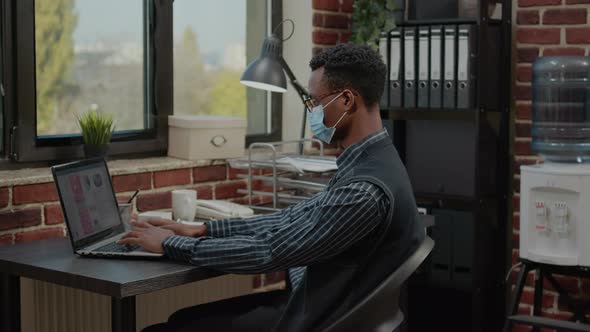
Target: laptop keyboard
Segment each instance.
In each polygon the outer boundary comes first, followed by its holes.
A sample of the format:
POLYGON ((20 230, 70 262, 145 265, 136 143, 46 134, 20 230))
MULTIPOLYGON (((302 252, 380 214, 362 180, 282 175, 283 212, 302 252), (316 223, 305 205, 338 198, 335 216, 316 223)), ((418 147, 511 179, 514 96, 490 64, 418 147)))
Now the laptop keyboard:
POLYGON ((123 252, 121 253, 130 252, 136 250, 140 248, 138 245, 120 245, 115 242, 113 242, 106 245, 93 250, 93 251, 98 252, 123 252))

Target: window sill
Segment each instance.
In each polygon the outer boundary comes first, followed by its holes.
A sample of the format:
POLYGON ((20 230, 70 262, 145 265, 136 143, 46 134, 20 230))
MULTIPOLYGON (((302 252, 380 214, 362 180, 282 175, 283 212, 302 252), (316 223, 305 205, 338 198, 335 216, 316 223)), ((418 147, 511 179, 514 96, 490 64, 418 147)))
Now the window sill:
MULTIPOLYGON (((225 160, 199 160, 191 161, 168 157, 151 157, 153 158, 133 159, 121 159, 108 161, 110 176, 150 172, 171 170, 187 168, 221 165, 226 165, 225 160)), ((0 187, 8 187, 18 185, 24 185, 42 183, 53 182, 53 178, 49 167, 42 167, 38 168, 26 168, 15 170, 0 170, 0 187)))

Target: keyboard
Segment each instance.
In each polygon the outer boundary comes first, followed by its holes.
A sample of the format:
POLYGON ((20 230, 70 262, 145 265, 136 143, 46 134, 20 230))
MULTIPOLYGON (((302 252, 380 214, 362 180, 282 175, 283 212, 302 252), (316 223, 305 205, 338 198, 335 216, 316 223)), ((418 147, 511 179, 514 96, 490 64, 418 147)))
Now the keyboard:
POLYGON ((113 242, 93 250, 91 251, 100 252, 122 252, 122 253, 134 251, 140 248, 138 245, 120 245, 115 242, 113 242))

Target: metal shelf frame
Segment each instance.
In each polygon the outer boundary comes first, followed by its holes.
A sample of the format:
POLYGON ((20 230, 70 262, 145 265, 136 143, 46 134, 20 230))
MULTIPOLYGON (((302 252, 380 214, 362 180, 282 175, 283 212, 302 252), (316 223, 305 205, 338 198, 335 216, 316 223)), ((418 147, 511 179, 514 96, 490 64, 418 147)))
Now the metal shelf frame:
POLYGON ((322 173, 316 173, 312 176, 306 172, 295 169, 291 166, 278 162, 281 157, 301 157, 313 159, 332 159, 324 155, 324 143, 317 138, 263 143, 253 143, 249 145, 248 150, 247 160, 235 160, 236 163, 246 164, 248 174, 239 174, 237 178, 246 178, 248 184, 247 189, 239 189, 237 193, 248 194, 248 207, 263 211, 278 211, 280 204, 294 204, 311 197, 305 194, 321 192, 325 186, 325 181, 315 179, 321 179, 322 173), (305 143, 313 143, 318 145, 319 155, 282 153, 284 152, 278 150, 285 145, 296 144, 303 148, 305 143), (272 202, 271 207, 265 206, 258 206, 253 204, 253 195, 272 197, 272 202), (272 191, 254 190, 254 181, 262 181, 266 183, 271 183, 272 191), (296 193, 298 190, 304 191, 304 195, 296 193), (255 152, 262 151, 257 158, 255 152), (261 170, 260 174, 255 174, 255 170, 261 170), (266 174, 265 171, 271 171, 266 174), (263 159, 259 159, 261 155, 263 159))
MULTIPOLYGON (((469 307, 471 312, 460 319, 469 319, 469 331, 488 332, 501 330, 506 304, 506 286, 503 281, 511 253, 508 233, 511 225, 510 198, 511 187, 510 132, 512 65, 512 0, 478 0, 479 9, 477 17, 464 19, 414 20, 400 23, 401 27, 409 27, 439 25, 457 25, 470 24, 475 26, 477 45, 473 55, 475 74, 475 104, 470 109, 384 108, 380 112, 385 121, 391 121, 393 129, 393 140, 402 160, 406 163, 407 147, 408 127, 415 121, 443 122, 448 121, 472 123, 475 128, 469 139, 475 142, 474 161, 472 166, 475 170, 473 196, 455 196, 440 192, 415 192, 417 203, 430 208, 471 212, 475 221, 471 239, 462 239, 473 241, 473 286, 469 293, 469 307), (488 5, 493 2, 502 4, 502 19, 489 18, 488 5), (488 181, 491 175, 494 181, 488 181)), ((441 310, 441 303, 436 303, 431 312, 424 308, 415 310, 415 317, 410 307, 409 322, 409 332, 415 332, 412 326, 429 325, 418 318, 427 315, 436 316, 441 310)), ((445 323, 439 322, 437 328, 444 330, 464 331, 455 327, 452 319, 445 323)), ((414 280, 418 289, 439 289, 422 280, 414 280)), ((431 300, 424 298, 417 302, 422 304, 431 300)), ((440 313, 449 316, 454 314, 440 313)), ((446 303, 446 298, 441 302, 446 303)))

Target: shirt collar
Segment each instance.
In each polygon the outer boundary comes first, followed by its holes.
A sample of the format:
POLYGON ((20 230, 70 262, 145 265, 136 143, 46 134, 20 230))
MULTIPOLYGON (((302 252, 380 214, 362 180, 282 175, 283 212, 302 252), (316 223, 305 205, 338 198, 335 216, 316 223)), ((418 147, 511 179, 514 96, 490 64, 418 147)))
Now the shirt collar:
POLYGON ((385 128, 377 132, 366 137, 360 141, 353 144, 346 148, 340 156, 336 160, 339 172, 345 172, 349 167, 355 163, 365 149, 371 145, 375 143, 385 139, 390 139, 387 131, 385 128))

